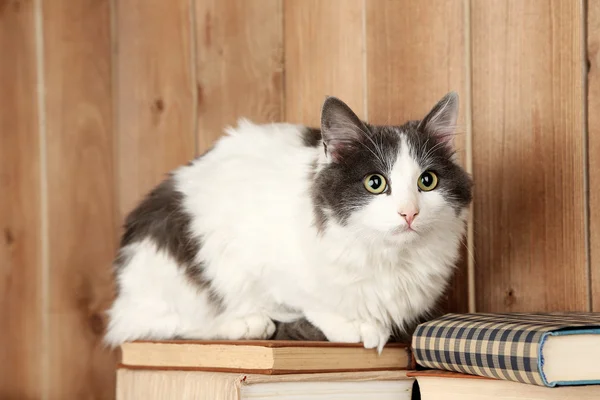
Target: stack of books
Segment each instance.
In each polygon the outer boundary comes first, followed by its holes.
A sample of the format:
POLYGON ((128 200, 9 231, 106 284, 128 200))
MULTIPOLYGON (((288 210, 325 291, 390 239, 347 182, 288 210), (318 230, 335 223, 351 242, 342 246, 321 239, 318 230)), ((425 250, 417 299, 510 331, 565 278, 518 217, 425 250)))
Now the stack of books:
POLYGON ((353 399, 410 400, 414 378, 407 376, 411 361, 409 346, 401 344, 389 344, 379 356, 375 350, 366 350, 359 344, 338 344, 326 342, 273 341, 170 341, 166 342, 135 342, 122 345, 121 365, 117 373, 117 400, 159 400, 168 399, 179 400, 304 399, 353 399))
POLYGON ((277 341, 174 341, 125 343, 121 348, 121 362, 117 375, 117 400, 146 399, 150 400, 175 399, 213 400, 274 399, 306 400, 329 399, 405 400, 414 399, 512 399, 600 399, 600 314, 582 313, 449 314, 417 326, 411 344, 388 343, 380 355, 357 344, 341 344, 326 342, 277 341))
POLYGON ((449 314, 418 326, 413 336, 411 350, 419 370, 408 374, 417 379, 421 399, 512 399, 571 399, 575 400, 600 399, 600 313, 513 313, 501 314, 477 313, 473 314, 449 314))

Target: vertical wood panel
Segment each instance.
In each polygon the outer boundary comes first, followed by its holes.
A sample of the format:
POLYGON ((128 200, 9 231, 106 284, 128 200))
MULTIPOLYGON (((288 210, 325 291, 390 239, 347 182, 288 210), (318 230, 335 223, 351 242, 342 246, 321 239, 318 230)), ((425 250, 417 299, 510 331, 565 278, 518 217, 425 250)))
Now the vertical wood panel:
POLYGON ((600 0, 588 0, 587 5, 587 38, 588 86, 587 95, 588 141, 589 145, 588 154, 589 158, 590 234, 590 256, 592 287, 592 310, 600 313, 600 189, 600 141, 600 40, 600 0))
POLYGON ((475 236, 477 311, 586 310, 588 304, 585 256, 583 172, 582 91, 582 21, 580 1, 514 0, 472 1, 473 123, 474 178, 476 183, 475 212, 475 236))
MULTIPOLYGON (((461 101, 458 135, 455 142, 464 165, 466 152, 466 72, 464 10, 464 2, 460 0, 445 1, 441 0, 412 1, 408 0, 372 0, 367 2, 367 108, 370 122, 384 124, 401 124, 410 119, 421 119, 450 90, 458 91, 461 101)), ((466 312, 468 308, 467 256, 463 256, 449 289, 449 293, 442 301, 445 311, 466 312)))
POLYGON ((248 1, 226 0, 203 0, 195 2, 197 74, 197 85, 198 129, 197 134, 198 152, 203 153, 221 135, 223 128, 229 125, 235 125, 240 117, 246 117, 257 123, 280 121, 282 116, 282 85, 283 73, 282 24, 282 0, 258 0, 248 1))
POLYGON ((193 158, 195 151, 194 126, 194 94, 192 48, 191 9, 189 0, 162 1, 158 0, 120 0, 115 2, 117 46, 116 67, 117 90, 115 111, 117 115, 119 193, 121 219, 128 213, 147 191, 164 178, 168 171, 193 158))
POLYGON ((42 304, 41 269, 42 261, 40 224, 40 169, 36 87, 36 61, 34 11, 32 1, 0 3, 0 54, 5 55, 0 63, 0 88, 2 95, 0 104, 0 300, 0 399, 36 399, 41 397, 41 377, 42 304))
POLYGON ((103 312, 111 300, 110 264, 114 254, 116 201, 114 193, 113 148, 111 101, 110 13, 108 0, 55 0, 42 2, 43 11, 45 102, 46 117, 49 232, 49 303, 48 374, 49 388, 47 393, 48 399, 108 399, 114 397, 114 377, 115 355, 107 351, 102 344, 102 336, 105 323, 103 312))
POLYGON ((330 95, 338 97, 348 104, 361 118, 366 118, 365 99, 365 47, 364 22, 364 0, 337 0, 327 1, 309 0, 305 1, 287 0, 285 6, 285 117, 288 122, 308 124, 317 128, 320 124, 320 116, 321 106, 326 96, 330 95))

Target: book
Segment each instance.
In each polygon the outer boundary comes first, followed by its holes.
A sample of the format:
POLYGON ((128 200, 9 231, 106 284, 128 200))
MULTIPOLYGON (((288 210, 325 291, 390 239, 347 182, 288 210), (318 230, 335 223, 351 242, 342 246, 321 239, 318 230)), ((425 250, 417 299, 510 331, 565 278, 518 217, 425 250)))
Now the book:
POLYGON ((408 344, 392 343, 386 345, 382 353, 378 354, 375 349, 365 349, 360 343, 348 344, 326 342, 249 340, 250 341, 201 341, 176 340, 172 341, 138 341, 121 344, 121 365, 128 368, 147 369, 160 369, 199 370, 277 375, 282 374, 322 372, 378 371, 407 370, 411 364, 410 350, 408 344))
POLYGON ((417 365, 426 368, 451 371, 549 387, 559 386, 596 384, 600 383, 600 334, 600 313, 473 313, 469 314, 447 314, 439 318, 418 325, 412 339, 412 354, 417 365))
POLYGON ((435 370, 407 372, 407 376, 415 378, 417 382, 413 390, 413 399, 428 400, 436 400, 440 399, 449 400, 595 400, 600 399, 600 386, 595 385, 583 386, 548 387, 528 384, 499 379, 495 379, 452 372, 435 370))
POLYGON ((345 400, 349 399, 374 400, 411 400, 414 378, 408 377, 406 371, 387 371, 273 375, 180 370, 143 370, 120 368, 117 373, 117 385, 116 400, 251 400, 275 400, 279 399, 294 400, 345 400))

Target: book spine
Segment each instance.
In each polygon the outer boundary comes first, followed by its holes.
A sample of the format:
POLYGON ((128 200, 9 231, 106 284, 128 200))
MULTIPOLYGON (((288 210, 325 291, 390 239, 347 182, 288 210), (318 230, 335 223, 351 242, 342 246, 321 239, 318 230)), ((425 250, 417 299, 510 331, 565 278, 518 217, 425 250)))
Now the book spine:
POLYGON ((418 366, 414 353, 412 350, 413 349, 407 349, 407 351, 409 355, 409 362, 408 369, 411 370, 416 370, 418 366))

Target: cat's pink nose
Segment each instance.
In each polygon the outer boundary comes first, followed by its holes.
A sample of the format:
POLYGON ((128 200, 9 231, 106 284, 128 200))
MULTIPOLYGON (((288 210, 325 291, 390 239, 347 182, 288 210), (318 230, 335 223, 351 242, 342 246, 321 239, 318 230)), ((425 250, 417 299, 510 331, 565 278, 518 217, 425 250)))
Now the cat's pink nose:
POLYGON ((420 210, 417 209, 407 209, 404 211, 399 211, 399 214, 405 219, 408 224, 409 228, 418 214, 420 210))

